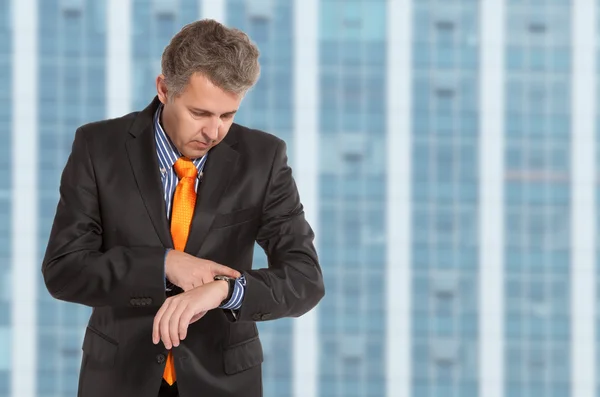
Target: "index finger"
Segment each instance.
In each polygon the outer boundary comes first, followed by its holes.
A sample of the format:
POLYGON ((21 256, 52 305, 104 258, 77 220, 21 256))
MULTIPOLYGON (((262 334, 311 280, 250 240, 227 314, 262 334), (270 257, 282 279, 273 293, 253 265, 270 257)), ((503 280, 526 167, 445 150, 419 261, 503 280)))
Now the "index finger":
POLYGON ((222 275, 234 278, 238 278, 241 277, 241 273, 238 271, 223 265, 217 264, 215 264, 213 270, 214 274, 217 275, 222 275))

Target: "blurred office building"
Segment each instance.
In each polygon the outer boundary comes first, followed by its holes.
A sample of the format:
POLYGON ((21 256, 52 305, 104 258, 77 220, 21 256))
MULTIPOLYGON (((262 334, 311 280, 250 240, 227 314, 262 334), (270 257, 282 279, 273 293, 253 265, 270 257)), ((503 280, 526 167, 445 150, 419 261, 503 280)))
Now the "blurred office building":
MULTIPOLYGON (((314 229, 327 292, 317 309, 300 318, 258 323, 265 355, 263 369, 264 397, 600 397, 597 294, 598 176, 598 48, 600 1, 585 0, 0 0, 0 75, 5 83, 0 95, 0 397, 70 397, 76 395, 83 334, 91 308, 55 301, 44 287, 40 268, 56 207, 60 177, 78 125, 143 109, 153 99, 161 54, 171 37, 190 21, 210 17, 247 32, 261 50, 262 78, 243 101, 236 122, 275 134, 286 141, 289 158, 309 221, 314 229)), ((267 267, 267 258, 257 245, 254 267, 267 267)))

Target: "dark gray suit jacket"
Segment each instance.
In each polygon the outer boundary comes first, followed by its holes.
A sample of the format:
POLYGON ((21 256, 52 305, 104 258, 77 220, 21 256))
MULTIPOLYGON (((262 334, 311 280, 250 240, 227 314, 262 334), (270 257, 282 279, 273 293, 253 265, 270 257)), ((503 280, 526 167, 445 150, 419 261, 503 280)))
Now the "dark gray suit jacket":
MULTIPOLYGON (((167 352, 162 344, 154 345, 151 338, 154 315, 165 299, 164 272, 165 249, 172 246, 154 139, 153 116, 159 103, 157 97, 145 110, 114 119, 81 126, 76 133, 71 154, 62 175, 59 201, 42 268, 45 284, 54 298, 94 307, 85 335, 78 395, 82 397, 155 397, 159 390, 167 352)), ((297 189, 287 162, 285 143, 272 135, 233 124, 226 138, 211 150, 198 191, 195 213, 185 252, 229 266, 245 274, 247 281, 245 298, 236 321, 227 310, 214 309, 189 327, 188 337, 173 351, 179 389, 181 397, 257 397, 262 395, 261 365, 263 354, 255 322, 302 315, 315 306, 325 294, 322 276, 313 242, 313 232, 305 219, 297 189), (264 249, 268 257, 269 269, 251 270, 255 240, 264 249)))

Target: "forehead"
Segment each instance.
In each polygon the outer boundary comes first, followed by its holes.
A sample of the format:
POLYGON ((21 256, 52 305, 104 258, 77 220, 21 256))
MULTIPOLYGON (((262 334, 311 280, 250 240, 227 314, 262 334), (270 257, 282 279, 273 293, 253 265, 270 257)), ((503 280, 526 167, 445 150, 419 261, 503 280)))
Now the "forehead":
POLYGON ((221 114, 236 111, 241 103, 242 95, 225 91, 215 85, 207 78, 203 74, 195 73, 190 79, 180 97, 182 104, 187 107, 205 110, 217 114, 221 114))

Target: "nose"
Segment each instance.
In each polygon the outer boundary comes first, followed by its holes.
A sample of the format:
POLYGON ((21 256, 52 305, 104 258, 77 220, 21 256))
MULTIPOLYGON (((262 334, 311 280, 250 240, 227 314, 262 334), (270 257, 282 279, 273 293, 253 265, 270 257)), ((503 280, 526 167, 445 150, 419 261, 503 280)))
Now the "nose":
POLYGON ((217 116, 212 116, 214 117, 211 117, 209 122, 203 127, 202 132, 206 137, 213 141, 217 139, 218 135, 219 128, 221 127, 222 123, 222 122, 221 118, 217 116))

